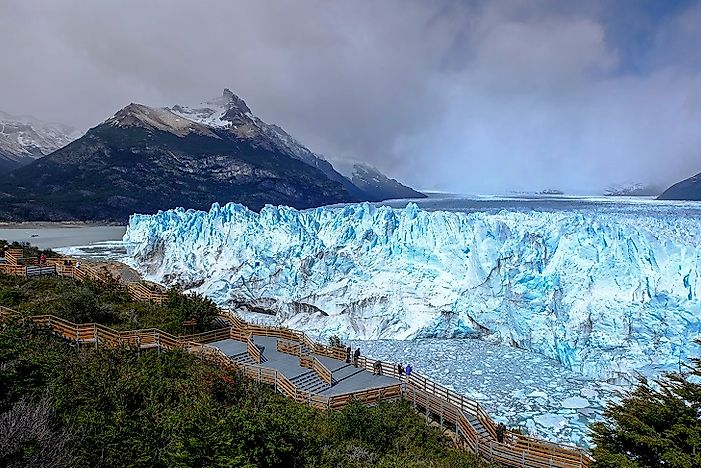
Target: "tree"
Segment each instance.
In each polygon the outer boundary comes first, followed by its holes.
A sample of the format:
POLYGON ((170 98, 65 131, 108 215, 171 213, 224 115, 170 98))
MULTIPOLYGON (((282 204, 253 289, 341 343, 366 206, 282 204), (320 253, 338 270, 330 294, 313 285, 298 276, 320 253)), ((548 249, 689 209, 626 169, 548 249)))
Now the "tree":
POLYGON ((17 402, 7 411, 0 414, 0 459, 4 466, 15 467, 57 468, 72 465, 73 459, 69 447, 75 437, 67 427, 61 427, 54 420, 50 399, 46 394, 36 402, 32 402, 28 398, 24 398, 17 402))
POLYGON ((596 448, 592 451, 596 461, 593 466, 599 468, 621 467, 632 468, 655 467, 688 468, 701 466, 701 360, 695 358, 687 372, 667 374, 652 384, 642 378, 636 389, 616 404, 610 404, 604 414, 605 421, 594 425, 592 432, 596 448))
POLYGON ((167 307, 172 313, 173 319, 178 327, 182 327, 182 325, 185 321, 192 320, 196 320, 196 331, 200 332, 207 330, 219 313, 219 309, 213 301, 203 295, 196 293, 186 294, 175 288, 169 290, 167 307))

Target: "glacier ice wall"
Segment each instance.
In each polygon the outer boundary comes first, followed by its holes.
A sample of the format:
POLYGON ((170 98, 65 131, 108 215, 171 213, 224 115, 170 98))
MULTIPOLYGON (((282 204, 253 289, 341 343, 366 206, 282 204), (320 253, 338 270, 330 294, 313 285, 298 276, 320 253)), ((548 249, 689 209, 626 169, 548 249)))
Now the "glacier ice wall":
POLYGON ((463 213, 421 210, 411 202, 404 210, 365 204, 301 211, 283 207, 265 207, 258 215, 237 204, 213 205, 209 212, 175 209, 152 215, 132 215, 124 238, 129 255, 143 274, 167 284, 182 283, 209 296, 222 305, 246 302, 275 309, 278 322, 323 336, 333 334, 354 339, 437 337, 475 337, 529 349, 560 360, 566 367, 592 377, 605 378, 628 376, 632 370, 650 374, 678 365, 679 360, 698 353, 693 342, 701 333, 700 279, 701 226, 697 220, 568 212, 533 212, 463 213))

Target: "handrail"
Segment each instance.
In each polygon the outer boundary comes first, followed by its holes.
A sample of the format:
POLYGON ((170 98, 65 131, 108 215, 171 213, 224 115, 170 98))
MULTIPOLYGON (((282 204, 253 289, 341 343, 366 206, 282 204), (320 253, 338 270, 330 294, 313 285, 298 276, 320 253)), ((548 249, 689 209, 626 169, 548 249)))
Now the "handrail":
POLYGON ((312 356, 312 370, 320 377, 322 381, 331 386, 333 382, 332 376, 332 372, 320 361, 316 357, 312 356))
POLYGON ((348 393, 333 395, 329 397, 329 409, 338 410, 348 405, 351 401, 356 401, 364 403, 374 403, 387 400, 395 400, 401 398, 402 394, 401 388, 401 384, 388 385, 390 386, 377 387, 348 393))
POLYGON ((288 340, 280 339, 276 339, 276 350, 278 352, 295 356, 301 356, 302 354, 301 346, 299 343, 288 340))
POLYGON ((256 363, 261 364, 262 358, 260 350, 253 340, 252 334, 249 334, 246 341, 247 343, 247 350, 248 354, 256 363))

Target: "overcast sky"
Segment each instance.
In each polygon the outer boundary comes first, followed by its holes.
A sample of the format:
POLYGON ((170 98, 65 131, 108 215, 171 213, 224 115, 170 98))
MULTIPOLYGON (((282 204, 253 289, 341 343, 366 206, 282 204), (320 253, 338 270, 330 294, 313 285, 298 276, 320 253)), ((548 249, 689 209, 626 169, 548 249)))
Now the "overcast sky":
POLYGON ((347 158, 370 162, 386 173, 419 188, 469 193, 487 193, 555 188, 582 193, 595 193, 614 183, 639 182, 667 185, 701 171, 701 1, 641 0, 424 1, 392 0, 187 1, 183 0, 0 0, 0 110, 88 128, 102 121, 130 102, 161 106, 204 101, 229 86, 266 122, 278 123, 305 144, 330 159, 347 158))

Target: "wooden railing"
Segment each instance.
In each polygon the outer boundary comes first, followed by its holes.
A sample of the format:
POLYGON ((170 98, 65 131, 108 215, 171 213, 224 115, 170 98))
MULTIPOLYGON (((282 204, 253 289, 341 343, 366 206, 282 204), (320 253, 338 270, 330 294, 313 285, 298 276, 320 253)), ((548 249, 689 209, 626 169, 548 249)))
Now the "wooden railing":
POLYGON ((301 355, 299 359, 299 363, 300 367, 311 369, 313 368, 313 363, 312 356, 310 355, 301 355))
POLYGON ((276 349, 278 352, 295 356, 302 356, 301 346, 298 342, 289 340, 281 339, 276 339, 276 349))
POLYGON ((489 431, 480 415, 484 411, 479 404, 457 399, 450 394, 440 396, 441 390, 433 394, 431 385, 424 386, 428 391, 412 384, 413 376, 403 387, 403 397, 425 411, 427 415, 431 414, 440 418, 441 425, 448 423, 454 426, 467 449, 474 453, 479 453, 487 458, 509 466, 528 467, 587 467, 592 460, 584 450, 560 444, 546 442, 509 432, 505 436, 505 443, 498 443, 491 433, 487 436, 478 434, 469 417, 475 418, 489 431))
POLYGON ((26 266, 22 265, 13 264, 9 262, 0 264, 0 273, 17 276, 26 276, 26 266))
POLYGON ((248 338, 250 334, 247 330, 240 330, 233 327, 232 327, 229 332, 229 338, 238 341, 247 342, 248 338))
POLYGON ((299 362, 300 367, 308 368, 315 372, 319 377, 322 381, 331 386, 333 382, 332 373, 322 362, 312 355, 301 355, 299 362))
POLYGON ((254 362, 260 364, 262 360, 262 356, 260 350, 254 341, 252 335, 249 334, 246 341, 247 343, 247 349, 248 355, 252 358, 254 362))
POLYGON ((383 401, 390 401, 400 399, 402 396, 401 383, 391 385, 352 392, 330 396, 328 407, 333 410, 339 410, 343 408, 353 401, 360 402, 366 404, 374 404, 383 401))
POLYGON ((205 332, 194 334, 187 335, 179 337, 182 339, 187 339, 190 341, 198 343, 210 343, 223 340, 230 338, 230 328, 226 327, 205 332))
POLYGON ((4 256, 8 264, 13 265, 18 265, 19 259, 23 258, 23 249, 19 248, 9 249, 5 251, 4 256))
POLYGON ((161 305, 167 302, 168 298, 168 294, 160 291, 153 291, 141 282, 131 282, 127 283, 127 287, 132 297, 140 301, 153 303, 161 305))

